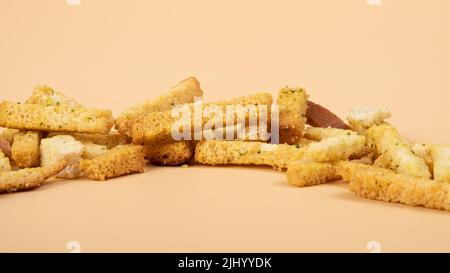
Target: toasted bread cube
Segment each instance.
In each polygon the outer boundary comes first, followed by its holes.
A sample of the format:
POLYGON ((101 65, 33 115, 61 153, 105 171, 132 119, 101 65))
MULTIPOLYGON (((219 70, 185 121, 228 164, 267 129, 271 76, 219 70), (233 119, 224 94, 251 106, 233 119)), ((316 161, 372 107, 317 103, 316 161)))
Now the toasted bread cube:
POLYGON ((163 94, 156 99, 152 100, 148 100, 125 111, 116 119, 116 126, 117 130, 128 137, 132 137, 132 126, 138 117, 145 113, 166 111, 171 110, 175 105, 190 103, 194 102, 194 97, 203 97, 203 92, 198 81, 195 77, 189 77, 170 89, 169 91, 163 94))
POLYGON ((301 88, 294 88, 286 87, 279 91, 279 95, 277 101, 279 108, 279 125, 280 143, 293 144, 297 144, 299 140, 303 137, 306 121, 307 103, 308 97, 305 90, 301 88))
POLYGON ((144 150, 145 156, 152 164, 166 166, 174 166, 181 165, 185 163, 190 160, 194 153, 195 145, 189 141, 179 141, 179 142, 157 145, 144 145, 144 150))
POLYGON ((26 101, 27 104, 38 104, 48 106, 58 106, 77 107, 81 107, 83 106, 76 101, 68 97, 62 93, 54 90, 48 86, 44 85, 35 87, 32 94, 26 101))
POLYGON ((3 152, 0 151, 0 172, 9 171, 11 171, 11 167, 9 158, 5 156, 3 152))
POLYGON ((340 178, 336 171, 335 165, 328 163, 322 163, 306 161, 296 161, 289 164, 287 172, 288 183, 294 186, 301 187, 317 185, 322 184, 336 180, 340 178))
POLYGON ((40 149, 39 151, 41 137, 41 133, 33 131, 25 131, 19 133, 15 135, 13 145, 11 146, 11 150, 12 158, 17 166, 20 168, 27 168, 36 167, 40 165, 40 149))
POLYGON ((411 206, 421 206, 429 208, 445 210, 450 212, 450 185, 447 183, 441 183, 428 179, 413 177, 401 174, 397 174, 390 170, 357 163, 347 162, 341 162, 338 166, 338 174, 342 176, 343 180, 349 183, 350 190, 361 197, 371 199, 389 202, 400 203, 411 206))
POLYGON ((143 147, 139 145, 128 144, 126 145, 120 145, 107 152, 107 153, 93 159, 82 159, 80 166, 83 174, 87 177, 94 180, 103 180, 128 174, 137 173, 143 173, 145 170, 145 163, 143 147))
POLYGON ((41 166, 44 167, 53 165, 62 160, 66 160, 68 165, 62 172, 57 175, 57 177, 66 178, 76 178, 80 176, 80 168, 79 168, 81 157, 83 153, 84 147, 82 143, 76 140, 70 135, 59 135, 50 138, 42 139, 41 144, 41 166))
POLYGON ((0 126, 10 128, 29 130, 88 133, 108 133, 114 124, 114 120, 112 116, 112 112, 108 110, 88 109, 81 107, 53 106, 46 106, 38 104, 22 104, 5 101, 0 104, 0 126))
POLYGON ((434 146, 431 150, 431 154, 434 162, 433 166, 434 176, 434 180, 441 182, 443 182, 450 183, 450 146, 445 147, 441 146, 434 146))

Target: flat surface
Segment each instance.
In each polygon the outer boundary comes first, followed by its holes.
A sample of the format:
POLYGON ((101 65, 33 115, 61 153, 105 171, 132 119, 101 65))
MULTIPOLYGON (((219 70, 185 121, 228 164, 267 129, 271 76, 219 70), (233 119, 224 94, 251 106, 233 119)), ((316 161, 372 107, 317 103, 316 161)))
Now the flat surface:
MULTIPOLYGON (((80 6, 70 6, 63 0, 27 1, 0 1, 0 99, 23 101, 37 84, 47 84, 89 106, 112 109, 116 115, 133 104, 156 96, 187 76, 194 75, 200 80, 207 100, 223 99, 260 91, 275 93, 285 85, 306 87, 312 100, 327 106, 343 117, 355 105, 388 106, 394 115, 391 121, 405 136, 414 141, 450 144, 450 77, 449 1, 381 0, 381 6, 369 6, 365 0, 335 1, 195 1, 132 1, 82 0, 80 6)), ((69 252, 66 247, 69 241, 79 241, 82 251, 245 251, 259 252, 348 251, 367 252, 367 242, 378 241, 382 251, 450 251, 450 213, 362 199, 353 195, 342 182, 302 189, 288 186, 284 173, 265 168, 192 166, 188 168, 150 167, 145 174, 122 177, 105 182, 78 180, 56 182, 30 192, 0 195, 0 251, 48 251, 69 252)))

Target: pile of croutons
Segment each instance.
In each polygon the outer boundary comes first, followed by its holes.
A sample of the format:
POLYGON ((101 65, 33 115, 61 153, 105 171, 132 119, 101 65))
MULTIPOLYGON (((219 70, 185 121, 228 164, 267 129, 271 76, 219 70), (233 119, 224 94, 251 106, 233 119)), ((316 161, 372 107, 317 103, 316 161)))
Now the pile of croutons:
MULTIPOLYGON (((125 111, 115 121, 110 110, 90 109, 47 86, 38 86, 24 103, 16 103, 5 101, 0 104, 0 126, 5 128, 0 138, 0 192, 10 192, 38 187, 51 177, 68 178, 86 177, 97 181, 128 174, 145 172, 146 163, 165 166, 186 166, 189 162, 211 165, 266 165, 282 171, 287 170, 287 180, 292 185, 300 187, 322 184, 338 180, 347 182, 351 191, 362 197, 450 211, 450 147, 412 143, 401 136, 393 126, 386 122, 391 113, 385 108, 356 107, 348 114, 348 124, 322 106, 308 100, 308 95, 303 88, 281 88, 275 104, 270 93, 260 93, 228 100, 203 104, 201 109, 211 106, 224 110, 233 105, 254 106, 278 105, 277 129, 279 144, 269 143, 268 139, 258 135, 231 140, 197 139, 195 130, 189 129, 195 124, 194 119, 188 121, 188 138, 174 139, 173 130, 177 118, 173 113, 173 108, 182 106, 195 112, 195 100, 204 96, 197 79, 191 77, 178 84, 156 99, 143 102, 125 111)), ((199 119, 201 128, 214 119, 214 130, 222 129, 224 134, 229 129, 236 135, 234 127, 228 128, 226 116, 199 119)), ((244 126, 250 127, 249 123, 243 122, 244 126)), ((269 111, 268 116, 275 114, 269 111)), ((263 114, 256 112, 256 116, 263 114)))

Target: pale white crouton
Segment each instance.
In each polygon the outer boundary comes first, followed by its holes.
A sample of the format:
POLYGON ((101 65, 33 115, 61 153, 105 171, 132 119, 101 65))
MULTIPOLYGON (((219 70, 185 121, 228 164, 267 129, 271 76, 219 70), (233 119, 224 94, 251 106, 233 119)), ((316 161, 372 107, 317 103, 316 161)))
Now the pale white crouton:
POLYGON ((434 175, 434 180, 441 182, 445 182, 450 183, 450 146, 442 147, 444 146, 434 146, 431 150, 431 154, 434 161, 433 167, 434 175))
POLYGON ((341 160, 347 160, 351 156, 360 152, 364 149, 366 140, 364 136, 358 135, 339 135, 326 138, 318 142, 314 142, 306 146, 305 149, 304 159, 309 159, 313 161, 320 162, 335 162, 341 160))
POLYGON ((40 148, 41 150, 41 167, 49 166, 55 164, 63 159, 67 160, 68 166, 56 177, 69 178, 74 178, 79 177, 80 173, 79 166, 84 147, 82 143, 76 140, 72 136, 66 135, 60 135, 50 138, 42 139, 40 148))
POLYGON ((385 119, 391 118, 391 112, 386 108, 361 107, 354 107, 350 112, 347 118, 349 122, 349 126, 354 130, 362 133, 370 127, 379 124, 383 123, 385 119))
POLYGON ((405 140, 397 131, 394 127, 386 124, 372 126, 367 132, 367 136, 375 146, 380 156, 383 156, 383 161, 390 165, 393 170, 398 173, 423 178, 431 178, 431 174, 424 160, 413 153, 410 146, 410 143, 405 140))
POLYGON ((11 167, 10 163, 9 158, 5 156, 3 152, 0 151, 0 172, 9 171, 11 171, 11 167))
POLYGON ((319 141, 323 139, 335 136, 342 135, 357 135, 358 133, 354 131, 350 130, 334 128, 330 127, 325 128, 317 127, 310 127, 306 129, 305 134, 305 138, 316 141, 319 141))
POLYGON ((433 160, 431 155, 431 151, 434 145, 429 144, 425 144, 413 143, 411 146, 411 148, 414 154, 419 157, 422 158, 428 167, 431 173, 432 171, 433 173, 433 160))

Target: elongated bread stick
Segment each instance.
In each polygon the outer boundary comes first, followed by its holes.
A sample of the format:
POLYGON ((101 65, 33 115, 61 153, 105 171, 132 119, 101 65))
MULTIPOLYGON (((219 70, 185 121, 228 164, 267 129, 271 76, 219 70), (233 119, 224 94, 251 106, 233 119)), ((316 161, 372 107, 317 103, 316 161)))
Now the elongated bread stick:
POLYGON ((87 109, 82 107, 50 106, 46 106, 37 104, 21 104, 4 101, 0 106, 0 126, 3 127, 27 130, 56 131, 90 133, 108 133, 113 125, 114 121, 110 110, 87 109))

